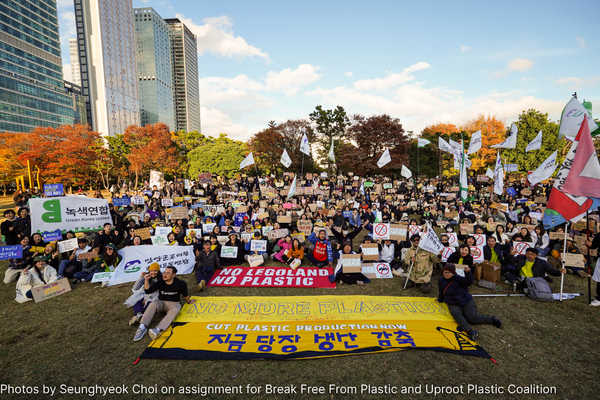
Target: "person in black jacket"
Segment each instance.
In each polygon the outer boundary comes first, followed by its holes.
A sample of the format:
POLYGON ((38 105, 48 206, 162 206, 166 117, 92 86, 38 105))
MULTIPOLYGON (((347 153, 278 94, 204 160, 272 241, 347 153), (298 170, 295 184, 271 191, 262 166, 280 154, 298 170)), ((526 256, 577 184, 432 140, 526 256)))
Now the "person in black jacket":
POLYGON ((13 209, 8 209, 4 211, 4 217, 7 219, 0 224, 0 230, 1 234, 5 237, 5 241, 6 245, 15 245, 19 244, 19 239, 18 232, 15 226, 15 213, 13 209))
POLYGON ((499 263, 503 267, 507 265, 507 263, 502 254, 502 247, 500 243, 497 243, 496 238, 492 236, 487 236, 487 244, 483 248, 483 255, 485 261, 499 263))
POLYGON ((15 221, 15 227, 17 232, 17 236, 20 238, 23 236, 31 236, 31 218, 29 214, 29 210, 25 207, 21 207, 23 208, 19 208, 18 213, 19 217, 15 221))
POLYGON ((552 268, 548 262, 537 257, 538 253, 538 248, 527 248, 525 257, 522 255, 516 256, 508 255, 508 262, 513 264, 515 267, 514 272, 506 274, 507 281, 511 284, 517 281, 517 288, 521 290, 521 279, 524 277, 540 277, 544 278, 546 273, 553 276, 560 276, 561 273, 566 273, 566 269, 562 268, 558 270, 552 268))
POLYGON ((473 258, 470 252, 470 246, 463 242, 455 252, 448 257, 447 263, 462 265, 466 265, 471 269, 473 269, 473 258))
POLYGON ((95 237, 93 249, 99 248, 99 254, 103 254, 106 246, 111 243, 118 245, 121 241, 121 236, 118 230, 113 231, 110 223, 105 223, 103 227, 103 231, 102 231, 95 237))
POLYGON ((472 340, 476 340, 478 336, 478 331, 471 328, 469 324, 492 324, 498 328, 502 325, 501 321, 495 316, 486 316, 478 314, 476 304, 472 297, 468 291, 468 287, 473 283, 473 277, 470 267, 465 267, 464 272, 464 277, 457 274, 455 265, 451 263, 447 263, 443 270, 443 276, 438 280, 439 292, 437 301, 441 303, 445 302, 448 306, 449 310, 451 314, 459 325, 458 329, 466 332, 472 340))
POLYGON ((237 247, 237 258, 220 258, 220 262, 222 266, 230 266, 241 265, 244 261, 244 243, 238 239, 238 235, 235 231, 229 234, 229 240, 224 244, 227 246, 237 247))
POLYGON ((219 258, 219 256, 216 251, 211 250, 212 242, 208 240, 203 243, 203 250, 196 254, 196 271, 195 273, 198 284, 196 289, 199 291, 203 290, 206 284, 211 278, 215 269, 222 269, 219 258))

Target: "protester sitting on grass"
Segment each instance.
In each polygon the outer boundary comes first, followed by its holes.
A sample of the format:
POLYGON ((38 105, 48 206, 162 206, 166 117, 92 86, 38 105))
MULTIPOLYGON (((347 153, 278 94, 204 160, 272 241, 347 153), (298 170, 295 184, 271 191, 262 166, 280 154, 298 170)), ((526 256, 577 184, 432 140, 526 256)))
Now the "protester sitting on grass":
POLYGON ((57 250, 55 249, 56 243, 57 242, 53 242, 45 246, 43 255, 45 256, 47 260, 47 264, 57 270, 59 266, 59 254, 57 250))
POLYGON ((252 255, 259 255, 266 261, 268 258, 268 254, 266 250, 256 250, 252 251, 251 248, 252 248, 252 244, 254 241, 263 240, 260 231, 254 231, 252 239, 245 244, 245 250, 247 254, 244 257, 246 261, 249 261, 249 256, 252 255))
POLYGON ((447 263, 443 270, 443 276, 438 279, 439 294, 437 300, 439 303, 446 303, 451 314, 459 325, 458 329, 465 332, 472 340, 476 340, 479 334, 477 330, 471 328, 470 324, 476 325, 483 324, 491 324, 501 329, 502 323, 496 316, 485 316, 477 313, 477 306, 471 295, 468 291, 468 287, 473 283, 473 276, 470 268, 467 265, 464 270, 465 277, 457 275, 455 265, 451 263, 447 263))
POLYGON ((158 263, 152 263, 147 271, 142 272, 140 276, 134 284, 132 290, 133 294, 126 300, 124 304, 133 308, 133 315, 129 322, 130 326, 140 322, 146 309, 150 303, 158 298, 158 292, 146 294, 144 287, 145 277, 147 274, 151 276, 150 281, 150 286, 162 278, 162 274, 160 272, 160 267, 158 263))
POLYGON ((22 236, 19 244, 23 246, 22 257, 20 258, 9 259, 9 264, 5 272, 4 283, 7 284, 17 281, 20 275, 25 268, 32 262, 33 258, 33 254, 30 250, 29 242, 30 238, 27 236, 22 236))
POLYGON ((89 252, 91 249, 88 245, 88 241, 86 238, 78 239, 78 248, 72 251, 68 259, 64 259, 60 262, 58 270, 59 279, 65 276, 73 276, 73 274, 80 271, 82 267, 82 263, 78 259, 78 255, 80 254, 89 252), (68 268, 69 270, 68 274, 65 272, 68 268))
MULTIPOLYGON (((566 254, 582 254, 580 250, 576 247, 574 239, 572 237, 568 236, 566 240, 567 245, 566 250, 566 254)), ((588 278, 588 274, 585 272, 585 268, 568 266, 566 268, 568 274, 576 274, 584 278, 588 278)), ((553 250, 555 250, 558 252, 560 263, 558 263, 558 267, 562 266, 562 262, 563 244, 565 242, 560 242, 555 245, 553 250)), ((554 259, 551 253, 548 258, 550 265, 554 264, 554 262, 550 262, 550 259, 554 259)))
POLYGON ((470 252, 470 248, 465 242, 459 246, 457 250, 449 256, 447 262, 452 264, 465 265, 472 269, 473 267, 473 258, 470 252))
POLYGON ((407 289, 417 285, 422 293, 427 294, 431 292, 431 277, 434 266, 441 262, 441 260, 439 256, 424 250, 419 250, 419 243, 421 239, 418 234, 414 234, 409 238, 413 245, 406 253, 403 262, 406 271, 410 271, 406 288, 407 289), (412 271, 410 267, 412 263, 412 271))
POLYGON ((219 254, 220 262, 223 267, 229 266, 240 265, 244 262, 244 243, 238 239, 238 234, 235 232, 231 232, 229 235, 229 239, 224 246, 237 247, 237 258, 226 258, 220 257, 220 252, 219 254))
POLYGON ((121 241, 121 236, 118 230, 113 230, 111 223, 106 223, 103 225, 103 229, 96 237, 94 243, 93 248, 98 248, 100 254, 104 253, 104 250, 108 244, 112 243, 118 245, 121 241))
MULTIPOLYGON (((118 265, 122 260, 122 256, 118 252, 117 248, 114 244, 110 243, 105 247, 104 252, 101 257, 98 263, 98 272, 113 272, 117 269, 118 265)), ((106 287, 108 285, 108 281, 102 281, 102 287, 106 287)))
MULTIPOLYGON (((511 285, 516 283, 517 289, 525 289, 524 278, 531 277, 537 277, 546 278, 546 274, 554 276, 560 276, 561 273, 566 273, 566 269, 562 268, 558 270, 552 268, 548 262, 538 257, 538 248, 528 248, 526 251, 526 255, 520 255, 516 256, 512 255, 508 255, 508 262, 515 266, 514 272, 506 274, 506 283, 511 285)), ((552 280, 548 276, 547 280, 552 280)))
POLYGON ((306 258, 314 265, 321 268, 327 265, 332 268, 333 266, 333 258, 332 247, 331 242, 327 239, 327 235, 326 230, 322 229, 318 231, 318 235, 314 232, 306 239, 314 245, 314 247, 312 254, 306 254, 306 258))
POLYGON ((211 250, 212 242, 208 240, 203 243, 203 250, 196 253, 196 263, 195 267, 196 269, 195 274, 197 282, 197 290, 201 291, 205 288, 206 284, 213 276, 215 269, 222 269, 219 258, 219 254, 215 251, 211 250))
POLYGON ((150 330, 150 336, 152 340, 156 340, 170 325, 181 309, 180 296, 184 298, 187 304, 194 304, 196 300, 191 300, 188 294, 187 284, 176 277, 177 269, 172 266, 168 266, 163 273, 161 279, 150 285, 152 277, 149 273, 145 275, 144 289, 147 295, 158 291, 158 299, 151 302, 146 309, 140 323, 133 340, 137 341, 141 340, 148 330, 147 327, 152 320, 156 312, 166 312, 165 316, 156 327, 150 330))
POLYGON ((356 254, 352 249, 352 245, 351 241, 347 240, 342 244, 342 250, 337 251, 334 256, 339 260, 334 273, 328 277, 331 282, 335 282, 335 280, 339 280, 338 284, 346 283, 347 284, 355 284, 361 286, 365 283, 369 283, 371 281, 361 273, 347 273, 343 272, 343 255, 356 254))
POLYGON ((34 249, 33 250, 41 254, 46 246, 47 243, 44 241, 42 235, 36 232, 37 233, 35 233, 31 235, 30 244, 34 249))
POLYGON ((92 280, 95 273, 98 272, 105 272, 100 269, 100 264, 102 257, 101 255, 97 255, 96 257, 92 257, 92 252, 88 252, 86 257, 82 260, 82 270, 78 272, 74 273, 73 278, 72 284, 77 284, 81 282, 88 282, 92 280))
POLYGON ((290 235, 285 236, 285 237, 280 239, 277 244, 280 249, 278 252, 272 254, 272 259, 283 263, 287 262, 282 259, 282 257, 291 249, 292 245, 292 239, 290 235))
POLYGON ((37 256, 34 260, 34 265, 24 268, 16 284, 16 302, 23 303, 33 299, 32 289, 37 286, 39 286, 54 282, 58 280, 57 271, 46 263, 46 257, 42 256, 37 256))

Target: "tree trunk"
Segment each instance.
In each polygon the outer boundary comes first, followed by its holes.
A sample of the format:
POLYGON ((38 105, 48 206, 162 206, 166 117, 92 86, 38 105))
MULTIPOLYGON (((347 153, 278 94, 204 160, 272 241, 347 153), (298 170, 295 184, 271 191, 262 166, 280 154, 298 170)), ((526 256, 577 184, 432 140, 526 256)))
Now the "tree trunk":
POLYGON ((135 190, 137 190, 138 184, 138 178, 139 176, 137 170, 135 173, 135 190))

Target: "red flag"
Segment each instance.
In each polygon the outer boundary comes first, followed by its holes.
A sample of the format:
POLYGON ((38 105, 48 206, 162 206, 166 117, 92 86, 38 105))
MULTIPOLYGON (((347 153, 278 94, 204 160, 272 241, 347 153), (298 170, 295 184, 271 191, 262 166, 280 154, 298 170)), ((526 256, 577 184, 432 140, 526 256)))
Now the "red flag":
POLYGON ((577 144, 576 150, 571 168, 566 179, 562 189, 566 193, 578 196, 584 196, 590 198, 600 198, 600 166, 589 128, 586 117, 583 122, 573 145, 577 144))

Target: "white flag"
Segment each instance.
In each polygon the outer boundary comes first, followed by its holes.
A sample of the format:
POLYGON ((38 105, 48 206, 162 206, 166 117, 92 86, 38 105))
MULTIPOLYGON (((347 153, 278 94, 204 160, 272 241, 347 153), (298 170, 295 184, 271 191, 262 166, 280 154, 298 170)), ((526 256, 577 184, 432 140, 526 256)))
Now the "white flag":
POLYGON ((452 149, 453 149, 452 153, 461 155, 462 150, 462 146, 460 143, 456 142, 451 139, 449 139, 449 144, 452 149))
POLYGON ((284 149, 284 151, 281 157, 281 158, 280 162, 288 169, 292 162, 287 152, 288 151, 284 149))
POLYGON ((425 235, 421 239, 418 247, 422 249, 437 255, 443 250, 444 246, 432 227, 428 221, 427 224, 427 231, 425 235))
POLYGON ((479 150, 481 149, 482 143, 482 137, 481 130, 478 130, 478 131, 472 134, 470 144, 469 143, 468 155, 474 154, 475 153, 479 150))
POLYGON ((452 153, 454 149, 453 148, 453 147, 440 136, 438 139, 438 148, 443 151, 452 153))
POLYGON ((335 161, 334 144, 334 142, 333 137, 332 137, 330 150, 328 156, 329 160, 330 160, 335 163, 336 159, 335 161))
POLYGON ((300 149, 301 152, 309 156, 310 154, 310 145, 308 141, 306 134, 304 134, 301 140, 300 149))
POLYGON ((489 177, 491 179, 495 178, 494 177, 494 172, 488 167, 486 172, 485 175, 489 177))
POLYGON ((252 152, 250 152, 246 158, 242 161, 240 165, 240 169, 242 169, 246 167, 255 163, 253 157, 252 152))
POLYGON ((426 145, 431 143, 430 141, 426 139, 418 138, 418 147, 422 147, 426 146, 426 145))
POLYGON ((468 196, 468 180, 466 170, 467 169, 466 162, 466 157, 464 153, 464 147, 461 146, 462 160, 461 160, 459 180, 460 193, 460 197, 465 201, 468 196))
POLYGON ((526 148, 526 152, 528 152, 532 150, 536 150, 541 149, 542 141, 542 130, 540 130, 537 136, 528 144, 526 148))
POLYGON ((287 197, 287 199, 289 199, 294 196, 296 191, 297 175, 296 175, 290 187, 287 197))
POLYGON ((364 196, 365 195, 364 182, 363 180, 359 189, 359 190, 361 194, 362 195, 364 196))
POLYGON ((548 179, 553 174, 557 167, 556 161, 557 159, 557 151, 556 151, 550 155, 535 171, 528 175, 528 181, 533 185, 537 184, 544 180, 548 179))
POLYGON ((389 149, 386 149, 384 153, 382 155, 377 163, 378 167, 381 168, 390 162, 391 162, 391 157, 389 151, 389 149))
POLYGON ((517 138, 517 134, 518 130, 517 126, 513 123, 512 122, 511 129, 511 135, 501 143, 491 146, 489 147, 494 148, 516 148, 517 138))
POLYGON ((497 151, 497 158, 495 166, 494 175, 495 182, 494 185, 494 193, 498 195, 502 195, 504 188, 503 189, 504 184, 503 179, 504 181, 504 172, 499 155, 499 151, 497 151))
POLYGON ((412 173, 407 167, 403 165, 401 171, 401 176, 405 177, 406 178, 410 178, 412 177, 412 173))
POLYGON ((573 137, 577 136, 583 120, 582 115, 586 115, 590 131, 590 133, 599 128, 588 111, 582 105, 577 98, 573 97, 564 108, 561 117, 558 139, 559 139, 566 135, 573 137))

